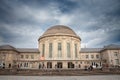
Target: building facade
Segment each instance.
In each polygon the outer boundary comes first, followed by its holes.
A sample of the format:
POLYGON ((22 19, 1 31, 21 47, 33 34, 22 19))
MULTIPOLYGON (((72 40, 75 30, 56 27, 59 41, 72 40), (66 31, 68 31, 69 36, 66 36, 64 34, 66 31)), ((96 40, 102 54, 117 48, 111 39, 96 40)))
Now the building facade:
POLYGON ((86 67, 93 66, 93 68, 100 68, 104 66, 119 66, 120 64, 120 45, 109 45, 102 48, 81 48, 81 39, 73 30, 66 26, 60 25, 56 25, 46 30, 46 31, 43 35, 39 37, 38 42, 38 49, 36 48, 15 48, 9 45, 4 45, 0 46, 0 68, 12 68, 16 67, 19 69, 85 69, 86 67))

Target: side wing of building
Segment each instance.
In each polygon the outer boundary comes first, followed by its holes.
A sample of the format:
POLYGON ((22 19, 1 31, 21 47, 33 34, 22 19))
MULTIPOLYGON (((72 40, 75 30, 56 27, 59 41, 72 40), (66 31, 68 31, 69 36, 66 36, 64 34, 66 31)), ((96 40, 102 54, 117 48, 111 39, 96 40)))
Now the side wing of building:
POLYGON ((45 68, 54 69, 61 66, 61 63, 59 62, 65 63, 65 66, 64 63, 62 68, 69 69, 67 68, 71 69, 69 68, 76 69, 84 69, 85 67, 89 67, 91 64, 94 68, 98 68, 104 66, 102 65, 113 66, 119 66, 120 64, 120 46, 116 45, 110 45, 106 46, 103 48, 81 48, 81 52, 80 50, 78 57, 79 55, 79 59, 75 60, 57 60, 55 61, 59 63, 59 66, 54 67, 55 63, 54 65, 55 60, 42 60, 40 59, 41 57, 39 50, 36 48, 15 48, 9 45, 4 45, 0 46, 0 68, 12 68, 16 67, 20 69, 41 69, 45 68))

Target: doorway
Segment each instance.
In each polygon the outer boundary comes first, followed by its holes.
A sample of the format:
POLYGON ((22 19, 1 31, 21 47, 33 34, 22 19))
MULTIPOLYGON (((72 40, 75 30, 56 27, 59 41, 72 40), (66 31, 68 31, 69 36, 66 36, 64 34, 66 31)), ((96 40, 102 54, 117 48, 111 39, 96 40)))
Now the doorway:
POLYGON ((72 62, 68 62, 68 68, 74 68, 74 64, 72 62))
POLYGON ((52 62, 47 62, 47 68, 52 68, 52 62))
POLYGON ((57 62, 57 68, 62 68, 63 64, 62 66, 62 62, 57 62))

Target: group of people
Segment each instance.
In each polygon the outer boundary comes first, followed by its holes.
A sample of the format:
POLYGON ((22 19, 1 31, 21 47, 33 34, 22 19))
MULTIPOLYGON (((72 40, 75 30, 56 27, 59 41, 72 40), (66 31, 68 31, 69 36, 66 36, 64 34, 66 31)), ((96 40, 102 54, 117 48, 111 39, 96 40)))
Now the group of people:
POLYGON ((85 71, 90 70, 88 71, 92 71, 93 70, 93 66, 91 64, 88 68, 88 66, 85 66, 85 71))
MULTIPOLYGON (((91 65, 89 67, 87 66, 86 65, 84 70, 87 71, 91 71, 95 68, 91 65)), ((102 71, 103 69, 102 65, 99 69, 100 70, 102 71)), ((97 67, 96 66, 96 68, 97 68, 97 67)))
MULTIPOLYGON (((5 63, 1 63, 3 64, 0 64, 0 68, 5 69, 5 63)), ((12 66, 9 62, 8 67, 9 68, 13 67, 12 66)))

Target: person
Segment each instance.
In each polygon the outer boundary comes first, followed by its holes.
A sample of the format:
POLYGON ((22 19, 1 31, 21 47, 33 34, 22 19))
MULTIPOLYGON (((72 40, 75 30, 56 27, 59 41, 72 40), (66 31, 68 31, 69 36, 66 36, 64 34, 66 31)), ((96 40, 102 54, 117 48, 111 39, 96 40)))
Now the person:
POLYGON ((91 72, 93 70, 93 66, 91 64, 91 72))
POLYGON ((5 63, 3 63, 3 69, 5 69, 5 63))
POLYGON ((18 63, 18 70, 20 66, 18 63))
POLYGON ((91 65, 90 64, 89 70, 92 71, 93 70, 93 66, 91 65))
POLYGON ((11 64, 9 62, 9 68, 11 68, 11 64))
POLYGON ((39 64, 39 70, 41 68, 41 64, 39 64))
POLYGON ((98 65, 96 62, 96 67, 97 69, 98 65))

